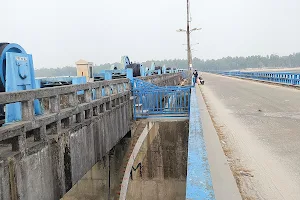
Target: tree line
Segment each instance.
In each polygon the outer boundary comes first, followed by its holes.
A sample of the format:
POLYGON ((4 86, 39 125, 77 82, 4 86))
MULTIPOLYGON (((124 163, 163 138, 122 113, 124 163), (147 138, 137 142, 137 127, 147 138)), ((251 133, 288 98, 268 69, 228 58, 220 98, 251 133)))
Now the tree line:
MULTIPOLYGON (((201 71, 214 71, 239 70, 249 68, 279 68, 290 67, 288 68, 300 67, 300 53, 296 53, 286 56, 271 55, 263 56, 255 55, 257 56, 239 57, 226 57, 219 59, 211 59, 207 60, 196 58, 193 59, 193 67, 201 71)), ((37 77, 44 77, 67 76, 76 76, 76 67, 67 66, 66 67, 56 68, 46 68, 36 69, 35 72, 37 77)), ((143 62, 142 65, 150 67, 152 62, 156 62, 156 66, 161 66, 165 65, 168 67, 187 68, 187 59, 170 59, 168 60, 154 60, 143 62)), ((112 65, 116 66, 120 66, 120 63, 107 63, 102 65, 98 65, 94 67, 94 73, 97 73, 104 69, 111 69, 112 65)))

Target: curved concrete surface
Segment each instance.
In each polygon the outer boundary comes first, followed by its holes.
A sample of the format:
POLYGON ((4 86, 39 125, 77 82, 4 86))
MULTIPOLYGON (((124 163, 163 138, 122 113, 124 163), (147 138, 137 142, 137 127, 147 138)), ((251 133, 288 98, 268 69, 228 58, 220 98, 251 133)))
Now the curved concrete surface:
POLYGON ((245 80, 204 73, 205 85, 201 89, 214 121, 220 136, 224 149, 235 175, 244 199, 255 199, 286 200, 300 199, 300 171, 299 167, 300 163, 300 91, 293 89, 245 80))
POLYGON ((148 123, 141 134, 137 141, 131 154, 128 161, 123 178, 121 185, 121 188, 119 200, 126 200, 126 196, 128 187, 128 185, 130 178, 130 172, 131 172, 134 161, 137 156, 142 145, 149 132, 153 126, 154 125, 152 122, 148 122, 148 123))

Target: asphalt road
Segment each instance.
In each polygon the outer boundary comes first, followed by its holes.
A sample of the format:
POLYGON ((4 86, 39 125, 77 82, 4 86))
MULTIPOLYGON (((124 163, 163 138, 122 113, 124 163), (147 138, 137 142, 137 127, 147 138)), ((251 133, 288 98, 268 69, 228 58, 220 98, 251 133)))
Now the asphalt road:
POLYGON ((235 165, 239 178, 240 191, 243 193, 244 199, 284 199, 291 200, 293 199, 300 200, 300 94, 300 90, 293 89, 245 80, 238 79, 209 74, 202 74, 206 84, 201 89, 210 108, 213 117, 219 130, 224 137, 221 142, 225 144, 226 148, 232 150, 229 160, 235 165))

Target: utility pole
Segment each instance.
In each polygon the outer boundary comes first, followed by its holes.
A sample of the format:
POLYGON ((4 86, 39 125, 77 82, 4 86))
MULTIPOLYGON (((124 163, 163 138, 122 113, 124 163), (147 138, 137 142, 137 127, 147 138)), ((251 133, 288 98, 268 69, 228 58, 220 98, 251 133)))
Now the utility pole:
POLYGON ((187 36, 187 51, 188 67, 190 71, 192 68, 192 62, 191 53, 190 38, 190 5, 189 0, 187 0, 187 28, 186 32, 187 36))
POLYGON ((186 30, 182 29, 177 30, 177 32, 185 32, 187 36, 187 53, 188 65, 188 69, 191 70, 192 68, 192 58, 191 51, 190 36, 191 32, 199 30, 201 30, 201 28, 195 28, 191 29, 190 26, 191 19, 190 16, 190 0, 187 0, 187 6, 186 4, 187 12, 187 26, 186 30))

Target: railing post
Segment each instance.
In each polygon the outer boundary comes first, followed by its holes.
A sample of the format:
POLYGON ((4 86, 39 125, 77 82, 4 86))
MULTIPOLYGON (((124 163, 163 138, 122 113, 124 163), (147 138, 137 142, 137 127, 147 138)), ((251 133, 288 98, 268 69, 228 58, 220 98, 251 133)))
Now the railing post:
POLYGON ((22 104, 22 120, 25 121, 32 121, 34 117, 33 102, 33 100, 29 100, 27 101, 23 101, 22 104))
POLYGON ((74 107, 78 105, 77 92, 76 91, 68 94, 69 100, 69 105, 72 107, 74 107))
POLYGON ((21 134, 21 135, 18 136, 12 139, 12 151, 19 151, 21 153, 21 157, 24 157, 26 153, 26 133, 24 129, 21 134))
POLYGON ((102 96, 102 86, 98 87, 100 88, 95 88, 96 92, 96 99, 100 99, 102 96))
POLYGON ((51 113, 58 113, 60 110, 60 97, 61 96, 58 95, 50 97, 49 104, 49 109, 51 113))
POLYGON ((84 91, 84 101, 87 103, 91 102, 92 98, 92 93, 90 92, 93 92, 89 89, 85 90, 84 91))
POLYGON ((117 94, 118 92, 117 88, 117 84, 113 84, 112 87, 112 92, 113 94, 117 94))

